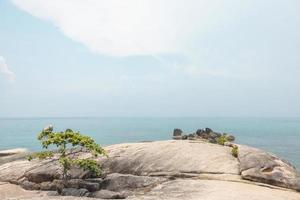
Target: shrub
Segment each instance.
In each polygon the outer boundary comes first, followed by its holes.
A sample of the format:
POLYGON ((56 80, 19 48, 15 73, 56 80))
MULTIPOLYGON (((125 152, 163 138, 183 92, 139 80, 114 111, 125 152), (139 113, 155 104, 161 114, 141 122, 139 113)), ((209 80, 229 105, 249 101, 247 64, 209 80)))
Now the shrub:
POLYGON ((99 145, 91 138, 87 136, 82 135, 78 132, 74 132, 70 129, 68 129, 63 132, 53 132, 53 128, 54 127, 50 126, 44 129, 38 136, 38 140, 40 140, 43 148, 48 149, 51 145, 56 146, 59 150, 37 152, 29 156, 27 160, 31 160, 35 158, 42 159, 52 158, 54 156, 54 152, 59 152, 55 155, 58 155, 58 160, 62 167, 62 179, 67 182, 68 177, 68 173, 72 165, 76 165, 85 170, 90 170, 94 175, 99 176, 101 175, 101 171, 100 167, 96 161, 90 158, 81 159, 75 155, 82 151, 90 152, 94 158, 100 155, 106 155, 104 149, 99 145), (73 147, 73 149, 81 149, 75 152, 67 149, 69 147, 73 147))
POLYGON ((238 152, 239 154, 238 150, 238 146, 235 145, 235 147, 234 145, 231 151, 232 155, 236 158, 238 157, 238 152))
POLYGON ((217 143, 220 145, 224 145, 226 141, 227 143, 228 139, 227 136, 228 135, 224 134, 223 135, 217 138, 217 143))

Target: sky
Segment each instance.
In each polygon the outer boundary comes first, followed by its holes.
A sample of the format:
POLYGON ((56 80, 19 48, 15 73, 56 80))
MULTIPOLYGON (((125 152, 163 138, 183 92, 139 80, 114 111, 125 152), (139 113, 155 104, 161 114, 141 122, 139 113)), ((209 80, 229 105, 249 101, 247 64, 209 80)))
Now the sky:
POLYGON ((245 0, 241 1, 229 0, 94 0, 0 0, 0 117, 82 117, 86 116, 165 117, 300 117, 300 14, 300 2, 296 0, 245 0))

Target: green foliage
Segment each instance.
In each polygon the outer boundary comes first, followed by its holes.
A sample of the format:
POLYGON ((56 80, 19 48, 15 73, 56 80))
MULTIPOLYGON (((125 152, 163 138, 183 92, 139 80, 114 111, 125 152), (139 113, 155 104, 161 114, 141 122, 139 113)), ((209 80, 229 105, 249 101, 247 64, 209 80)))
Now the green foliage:
POLYGON ((232 155, 236 158, 237 158, 239 153, 238 148, 239 147, 235 145, 235 147, 234 145, 231 151, 232 155))
POLYGON ((82 169, 91 171, 92 172, 97 176, 100 176, 101 175, 101 171, 98 164, 95 160, 85 159, 79 159, 74 162, 82 168, 82 169))
MULTIPOLYGON (((40 140, 43 148, 48 149, 51 145, 58 147, 58 154, 57 152, 59 162, 63 169, 63 179, 66 180, 68 176, 68 172, 71 168, 71 166, 76 165, 85 170, 89 170, 93 173, 98 176, 102 173, 100 167, 96 161, 90 158, 83 159, 79 159, 77 155, 78 151, 74 152, 71 150, 66 149, 71 146, 75 149, 80 147, 82 151, 83 150, 91 153, 94 158, 100 155, 106 155, 105 150, 99 145, 90 137, 82 135, 78 132, 73 132, 70 128, 63 132, 53 132, 52 125, 51 128, 45 129, 38 135, 38 140, 40 140)), ((35 153, 28 157, 28 160, 31 160, 35 158, 42 159, 52 158, 54 155, 53 151, 45 151, 41 152, 35 153)))
POLYGON ((43 159, 52 158, 54 155, 52 151, 43 151, 41 152, 37 152, 32 154, 27 157, 28 160, 30 161, 35 158, 37 158, 41 160, 43 159))
POLYGON ((228 139, 226 134, 223 134, 223 135, 217 138, 217 143, 220 145, 224 145, 226 141, 227 143, 228 141, 228 139))

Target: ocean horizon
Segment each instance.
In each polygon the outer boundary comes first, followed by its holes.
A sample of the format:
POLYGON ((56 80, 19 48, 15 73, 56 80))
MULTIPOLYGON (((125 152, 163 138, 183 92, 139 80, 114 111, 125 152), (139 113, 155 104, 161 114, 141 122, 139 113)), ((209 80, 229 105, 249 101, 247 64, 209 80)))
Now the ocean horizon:
POLYGON ((194 133, 197 129, 209 127, 217 132, 228 133, 234 135, 237 143, 256 147, 273 153, 288 161, 300 170, 300 158, 297 152, 300 152, 300 147, 299 143, 300 137, 300 118, 296 117, 283 118, 275 117, 271 118, 245 117, 59 117, 23 118, 0 118, 0 135, 1 141, 0 146, 0 150, 16 148, 27 148, 33 151, 41 150, 41 146, 37 139, 37 135, 47 124, 52 124, 55 131, 61 131, 70 128, 75 131, 79 131, 83 134, 91 136, 98 143, 104 146, 112 144, 133 142, 163 140, 167 140, 172 138, 172 133, 174 128, 178 128, 182 129, 184 133, 194 133))

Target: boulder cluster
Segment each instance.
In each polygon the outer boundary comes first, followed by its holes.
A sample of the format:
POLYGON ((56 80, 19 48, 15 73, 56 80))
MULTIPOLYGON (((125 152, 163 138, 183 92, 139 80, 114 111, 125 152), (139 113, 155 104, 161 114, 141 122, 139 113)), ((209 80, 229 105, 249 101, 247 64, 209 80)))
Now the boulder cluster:
POLYGON ((214 132, 212 129, 208 128, 203 129, 199 129, 194 133, 188 134, 184 134, 182 130, 177 128, 173 130, 173 139, 178 140, 203 140, 207 141, 211 143, 218 143, 221 141, 224 145, 224 142, 233 142, 235 139, 235 137, 226 133, 220 134, 222 133, 214 132))

